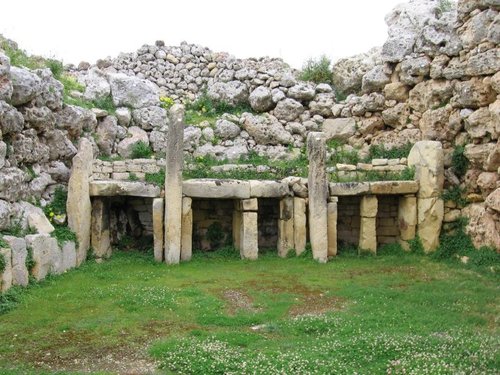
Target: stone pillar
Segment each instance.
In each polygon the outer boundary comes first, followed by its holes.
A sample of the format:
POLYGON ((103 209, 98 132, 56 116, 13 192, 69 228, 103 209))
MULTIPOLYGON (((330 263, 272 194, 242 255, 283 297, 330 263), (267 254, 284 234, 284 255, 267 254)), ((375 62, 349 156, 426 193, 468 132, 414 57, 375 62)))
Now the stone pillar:
POLYGON ((26 267, 27 250, 26 246, 26 242, 24 238, 22 238, 11 236, 3 236, 3 238, 10 248, 12 252, 12 284, 15 285, 27 286, 29 282, 29 275, 28 270, 26 267))
POLYGON ((183 132, 184 126, 183 122, 184 112, 184 106, 175 104, 170 110, 169 115, 170 123, 168 132, 166 152, 165 203, 165 262, 168 264, 178 264, 180 261, 181 247, 182 203, 182 181, 183 159, 183 132))
POLYGON ((408 165, 415 168, 415 177, 419 184, 419 190, 417 194, 417 233, 426 252, 434 251, 439 246, 439 239, 444 213, 444 203, 441 197, 444 180, 444 157, 441 143, 437 141, 419 141, 413 146, 408 157, 408 165))
POLYGON ((163 227, 164 219, 164 207, 165 203, 163 198, 154 198, 152 205, 153 227, 153 238, 154 242, 153 246, 154 250, 154 260, 161 263, 164 259, 163 255, 164 251, 164 225, 163 227))
POLYGON ((91 142, 84 138, 80 138, 79 152, 73 157, 72 164, 71 175, 68 184, 67 211, 68 225, 75 233, 78 239, 77 258, 77 266, 81 264, 86 258, 88 250, 90 246, 91 220, 91 204, 89 192, 89 181, 92 171, 93 155, 91 142))
POLYGON ((294 243, 294 201, 293 197, 285 197, 280 200, 280 208, 278 226, 278 255, 281 257, 286 257, 289 251, 294 248, 295 244, 294 243))
POLYGON ((337 213, 338 205, 338 197, 330 197, 330 201, 327 207, 328 229, 328 256, 337 256, 337 225, 338 211, 337 213))
POLYGON ((191 260, 192 254, 192 246, 193 224, 192 199, 188 197, 182 197, 182 221, 181 228, 182 232, 181 239, 181 261, 187 261, 191 260))
POLYGON ((359 248, 362 250, 367 250, 376 253, 377 247, 376 222, 376 218, 378 209, 378 200, 376 196, 363 196, 361 200, 360 214, 361 218, 360 229, 359 248))
POLYGON ((328 227, 327 212, 328 186, 325 164, 326 154, 326 139, 324 133, 316 132, 310 132, 307 138, 307 146, 309 165, 308 183, 309 199, 309 226, 310 240, 314 259, 320 262, 326 262, 328 253, 328 236, 327 225, 328 227))
POLYGON ((306 206, 306 201, 304 198, 294 197, 293 200, 293 224, 294 246, 297 255, 299 255, 305 251, 307 236, 306 206))
POLYGON ((109 211, 109 204, 106 198, 94 197, 92 203, 91 237, 91 244, 94 251, 94 255, 98 258, 109 258, 111 254, 110 224, 109 211))
POLYGON ((408 241, 414 239, 416 234, 417 214, 417 198, 412 195, 408 195, 399 197, 398 214, 398 224, 399 228, 400 236, 399 242, 405 250, 409 250, 408 241))
POLYGON ((13 278, 12 271, 12 253, 11 248, 7 247, 5 248, 0 248, 0 256, 4 257, 5 264, 5 268, 0 274, 0 292, 4 292, 8 290, 12 285, 13 278))
POLYGON ((238 212, 240 212, 240 217, 239 246, 241 258, 254 260, 258 258, 258 218, 257 214, 258 208, 258 202, 257 198, 252 198, 250 199, 243 199, 238 202, 238 212))
POLYGON ((240 202, 236 200, 234 202, 233 219, 232 223, 233 245, 236 250, 240 250, 241 237, 241 229, 242 213, 240 210, 240 202))

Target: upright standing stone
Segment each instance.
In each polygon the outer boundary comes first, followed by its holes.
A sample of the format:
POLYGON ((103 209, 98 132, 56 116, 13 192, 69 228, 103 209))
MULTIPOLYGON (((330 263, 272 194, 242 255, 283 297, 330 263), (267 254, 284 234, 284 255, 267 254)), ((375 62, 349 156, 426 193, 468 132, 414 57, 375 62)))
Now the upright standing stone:
POLYGON ((337 227, 338 211, 337 213, 338 207, 338 197, 331 197, 327 207, 328 213, 328 256, 332 257, 337 255, 337 227))
POLYGON ((297 256, 298 255, 305 251, 306 244, 307 238, 307 231, 306 208, 306 201, 304 198, 294 197, 293 200, 293 225, 294 245, 297 256))
POLYGON ((65 241, 62 246, 61 250, 62 254, 62 262, 61 267, 63 272, 70 269, 75 267, 76 265, 76 246, 74 241, 65 241))
POLYGON ((328 188, 325 164, 326 155, 325 134, 318 132, 310 132, 307 138, 307 145, 309 165, 308 183, 309 197, 309 222, 310 240, 314 259, 320 262, 326 262, 328 253, 327 211, 328 188))
POLYGON ((289 251, 294 248, 295 244, 294 243, 294 202, 292 197, 285 197, 280 200, 280 211, 278 227, 278 255, 282 257, 286 257, 289 251))
POLYGON ((7 248, 0 248, 0 255, 3 256, 5 262, 5 266, 4 270, 0 272, 0 292, 4 292, 8 290, 12 285, 13 276, 12 273, 11 250, 8 246, 7 248))
POLYGON ((254 260, 258 258, 258 218, 257 214, 258 208, 258 202, 257 198, 252 198, 250 199, 244 199, 237 202, 237 211, 240 215, 240 224, 239 245, 240 255, 242 259, 247 259, 254 260))
POLYGON ((419 183, 419 190, 417 194, 417 210, 418 214, 417 225, 417 233, 426 252, 434 251, 439 246, 439 236, 444 216, 444 203, 441 196, 444 180, 444 156, 441 143, 436 141, 419 141, 413 146, 408 157, 408 165, 415 167, 415 175, 416 179, 419 183))
POLYGON ((414 239, 416 234, 417 214, 417 198, 414 196, 403 196, 399 198, 398 215, 398 223, 400 235, 399 241, 402 246, 408 251, 408 245, 407 241, 414 239))
POLYGON ((360 225, 360 229, 359 248, 363 250, 367 250, 376 253, 377 247, 376 222, 376 218, 378 209, 378 200, 376 196, 363 196, 361 200, 360 212, 361 220, 360 225))
POLYGON ((168 133, 166 152, 165 203, 165 262, 168 264, 178 264, 180 261, 181 248, 182 224, 182 181, 183 159, 183 142, 184 126, 183 122, 184 112, 184 106, 175 104, 169 111, 170 123, 168 133))
POLYGON ((27 252, 26 243, 25 239, 17 237, 11 236, 3 236, 3 238, 7 243, 11 249, 12 253, 12 284, 15 285, 27 286, 29 282, 29 274, 26 265, 27 252))
POLYGON ((164 198, 154 198, 153 201, 152 207, 153 223, 154 257, 157 262, 162 262, 164 259, 163 255, 164 251, 164 225, 163 227, 164 219, 164 198))
POLYGON ((37 281, 43 280, 49 273, 53 272, 55 267, 54 262, 57 259, 60 252, 56 239, 46 234, 36 234, 34 235, 27 235, 25 238, 27 247, 31 248, 33 257, 34 265, 31 271, 32 274, 37 281))
POLYGON ((182 232, 181 241, 181 261, 187 261, 191 260, 192 254, 192 246, 193 224, 192 199, 188 197, 184 197, 182 200, 182 221, 181 228, 182 232))
POLYGON ((234 203, 233 218, 232 223, 233 245, 236 250, 240 250, 241 246, 241 229, 242 213, 240 210, 240 206, 239 201, 235 200, 234 203))
POLYGON ((77 266, 81 264, 86 258, 88 250, 90 246, 91 218, 91 204, 89 192, 89 178, 92 172, 92 168, 93 156, 91 143, 85 138, 81 138, 78 152, 73 159, 71 174, 68 185, 67 211, 68 221, 68 225, 76 234, 78 240, 77 259, 77 266))
POLYGON ((91 236, 91 244, 94 251, 94 255, 98 258, 109 258, 111 255, 110 223, 109 212, 109 203, 106 198, 94 197, 92 203, 92 222, 91 227, 92 231, 91 236))

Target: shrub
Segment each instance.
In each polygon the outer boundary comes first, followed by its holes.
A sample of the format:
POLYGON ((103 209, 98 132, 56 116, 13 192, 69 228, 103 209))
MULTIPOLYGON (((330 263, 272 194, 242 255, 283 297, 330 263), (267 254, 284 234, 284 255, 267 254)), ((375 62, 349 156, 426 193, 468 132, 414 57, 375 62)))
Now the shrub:
POLYGON ((500 265, 500 254, 496 252, 496 250, 492 248, 484 246, 474 251, 469 253, 469 265, 477 267, 487 267, 496 266, 500 265))
POLYGON ((91 102, 91 107, 96 108, 98 108, 106 111, 110 114, 115 114, 116 110, 116 106, 115 106, 113 101, 111 95, 102 98, 96 99, 91 102))
MULTIPOLYGON (((6 261, 4 255, 0 253, 0 275, 5 270, 6 266, 6 261)), ((4 246, 0 246, 0 248, 2 247, 4 246)))
POLYGON ((145 176, 145 181, 160 187, 163 187, 165 182, 165 169, 161 169, 159 172, 155 173, 146 173, 145 176))
POLYGON ((408 241, 409 247, 409 251, 414 254, 417 254, 422 255, 425 253, 422 242, 419 236, 417 234, 414 238, 408 241))
POLYGON ((310 59, 306 61, 298 78, 304 81, 309 81, 313 82, 317 84, 321 83, 325 83, 332 84, 332 74, 330 64, 331 66, 331 60, 324 55, 317 59, 310 59))
POLYGON ((55 190, 53 197, 52 202, 48 204, 44 207, 44 211, 47 216, 62 215, 66 214, 67 191, 59 185, 55 190))
POLYGON ((464 146, 459 145, 454 148, 452 155, 451 166, 452 164, 452 169, 456 175, 460 178, 464 176, 467 171, 469 165, 469 161, 467 158, 464 154, 465 149, 464 146))
POLYGON ((54 77, 55 78, 59 80, 61 77, 64 71, 63 63, 61 61, 54 59, 47 59, 45 64, 51 71, 54 77))
POLYGON ((460 253, 464 254, 473 252, 475 249, 470 237, 465 232, 465 228, 467 224, 467 218, 461 218, 454 223, 450 232, 442 235, 440 239, 440 244, 437 250, 432 254, 432 258, 440 260, 451 259, 460 253))
POLYGON ((51 233, 51 236, 57 239, 59 246, 61 246, 66 242, 71 241, 75 242, 76 245, 78 245, 78 240, 76 234, 69 228, 65 226, 55 226, 55 230, 51 233))
POLYGON ((464 189, 457 185, 455 185, 443 191, 442 195, 442 199, 445 201, 451 201, 458 205, 457 206, 461 207, 465 206, 468 202, 466 198, 464 198, 464 189))
POLYGON ((33 257, 33 249, 29 246, 27 246, 27 256, 25 260, 25 264, 26 268, 30 274, 32 270, 35 265, 35 261, 33 257))
POLYGON ((153 152, 151 148, 147 143, 143 141, 139 141, 132 146, 131 158, 133 159, 142 158, 150 158, 153 154, 153 152))
POLYGON ((399 147, 387 148, 382 144, 380 145, 371 145, 369 149, 369 153, 365 160, 367 162, 377 158, 386 159, 407 158, 413 146, 413 144, 409 142, 399 147))

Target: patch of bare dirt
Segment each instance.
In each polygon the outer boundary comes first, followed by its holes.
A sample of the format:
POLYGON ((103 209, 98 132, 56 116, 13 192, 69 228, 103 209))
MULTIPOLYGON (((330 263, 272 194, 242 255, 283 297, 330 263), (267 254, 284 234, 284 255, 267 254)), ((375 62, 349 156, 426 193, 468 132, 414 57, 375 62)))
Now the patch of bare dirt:
POLYGON ((241 290, 233 289, 226 289, 221 292, 221 296, 226 303, 226 308, 229 314, 233 315, 237 313, 238 310, 243 310, 254 313, 259 312, 261 309, 254 306, 252 298, 245 292, 241 290))

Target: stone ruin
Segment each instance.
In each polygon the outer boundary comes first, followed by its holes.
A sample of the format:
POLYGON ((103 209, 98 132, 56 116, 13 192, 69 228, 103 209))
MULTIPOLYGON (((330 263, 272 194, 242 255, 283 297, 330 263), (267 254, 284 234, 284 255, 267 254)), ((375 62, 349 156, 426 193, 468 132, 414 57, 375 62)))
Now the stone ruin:
MULTIPOLYGON (((300 252, 305 241, 310 241, 315 258, 322 261, 334 253, 336 243, 354 244, 373 251, 384 243, 409 240, 416 230, 428 251, 436 246, 439 232, 450 230, 461 216, 468 218, 467 231, 476 247, 486 245, 500 250, 500 116, 500 53, 499 4, 496 0, 459 0, 456 4, 433 0, 412 0, 398 6, 387 15, 388 38, 384 45, 367 53, 338 61, 333 67, 333 85, 301 82, 296 71, 277 58, 241 59, 186 42, 172 48, 159 41, 113 59, 100 60, 93 66, 83 63, 65 70, 84 86, 83 92, 67 92, 49 69, 29 69, 11 65, 8 57, 0 51, 0 233, 15 224, 36 233, 21 237, 3 236, 9 247, 1 250, 7 264, 2 287, 27 282, 27 272, 23 265, 30 248, 33 253, 35 278, 43 278, 47 272, 55 274, 82 263, 93 242, 103 258, 109 255, 108 241, 115 244, 124 230, 153 237, 157 258, 173 263, 189 257, 189 247, 212 249, 218 241, 235 244, 248 259, 269 247, 277 247, 282 255, 292 248, 300 252), (311 156, 310 179, 290 177, 280 181, 209 181, 191 180, 181 182, 179 173, 168 173, 165 189, 142 182, 145 174, 180 166, 167 164, 183 157, 210 157, 233 160, 253 152, 274 159, 287 159, 306 145, 311 156), (399 146, 407 142, 416 144, 407 160, 374 160, 369 164, 336 165, 338 171, 347 175, 370 170, 398 170, 412 164, 416 167, 415 182, 326 183, 330 171, 321 165, 324 139, 341 141, 364 156, 373 145, 399 146), (224 114, 213 124, 203 122, 186 126, 181 141, 170 143, 176 121, 159 103, 163 95, 180 104, 195 100, 205 89, 208 97, 235 105, 247 103, 254 113, 224 114), (57 188, 68 189, 70 211, 67 222, 79 236, 78 244, 59 245, 50 235, 51 226, 40 207, 50 203, 57 188), (176 150, 177 159, 130 160, 133 145, 141 140, 159 154, 176 150), (74 99, 99 100, 110 98, 117 108, 115 113, 68 104, 64 96, 74 99), (441 189, 461 191, 463 202, 441 201, 441 189), (454 150, 461 146, 467 164, 461 174, 453 161, 454 150), (216 216, 224 239, 209 239, 216 216), (126 160, 111 162, 97 160, 97 155, 111 157, 118 155, 126 160), (128 181, 132 172, 139 181, 128 181), (172 205, 165 198, 175 198, 172 205)), ((0 38, 2 42, 15 47, 15 43, 0 38)))

